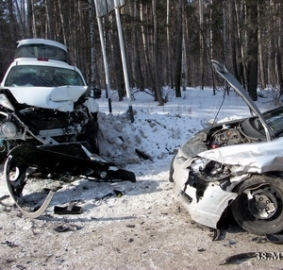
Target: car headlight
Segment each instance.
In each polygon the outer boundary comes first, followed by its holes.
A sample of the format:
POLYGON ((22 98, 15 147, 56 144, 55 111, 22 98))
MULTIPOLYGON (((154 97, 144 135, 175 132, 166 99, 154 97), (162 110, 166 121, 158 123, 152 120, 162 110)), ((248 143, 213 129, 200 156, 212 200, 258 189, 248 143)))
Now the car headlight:
POLYGON ((13 106, 9 100, 6 96, 5 94, 0 94, 0 105, 4 107, 13 111, 15 110, 13 106))
POLYGON ((11 138, 15 137, 17 133, 17 129, 16 125, 12 122, 10 121, 8 121, 2 124, 0 130, 1 128, 1 134, 2 134, 7 138, 11 138))

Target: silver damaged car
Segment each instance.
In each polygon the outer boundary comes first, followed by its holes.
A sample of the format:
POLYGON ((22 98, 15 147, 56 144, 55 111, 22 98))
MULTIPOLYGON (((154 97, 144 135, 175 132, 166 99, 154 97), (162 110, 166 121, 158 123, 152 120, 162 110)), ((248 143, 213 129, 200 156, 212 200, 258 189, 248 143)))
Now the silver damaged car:
POLYGON ((236 222, 246 231, 260 235, 277 233, 283 230, 283 107, 261 113, 247 92, 229 71, 219 62, 211 60, 216 72, 227 81, 244 100, 249 107, 252 113, 251 117, 231 121, 213 125, 197 133, 182 145, 172 160, 170 167, 170 181, 174 183, 174 191, 181 200, 188 211, 192 219, 198 223, 218 230, 220 221, 226 211, 231 211, 236 222))

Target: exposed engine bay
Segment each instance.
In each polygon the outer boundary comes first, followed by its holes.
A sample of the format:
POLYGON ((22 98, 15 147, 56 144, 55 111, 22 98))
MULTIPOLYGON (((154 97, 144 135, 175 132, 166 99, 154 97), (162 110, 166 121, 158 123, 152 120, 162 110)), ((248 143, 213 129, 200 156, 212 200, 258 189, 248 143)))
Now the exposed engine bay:
POLYGON ((213 149, 219 147, 231 145, 240 144, 249 142, 249 141, 242 131, 239 125, 234 125, 236 126, 231 127, 228 125, 223 125, 222 128, 217 130, 211 134, 209 139, 207 143, 209 149, 213 149))
MULTIPOLYGON (((35 136, 39 135, 43 138, 49 137, 57 137, 56 140, 63 142, 71 141, 72 139, 70 135, 79 135, 82 131, 83 128, 87 123, 91 116, 87 109, 84 105, 76 105, 73 111, 69 112, 61 112, 57 110, 53 110, 35 107, 26 106, 26 108, 19 110, 15 113, 5 113, 0 111, 0 129, 1 131, 0 138, 10 140, 17 140, 21 139, 25 136, 29 136, 31 139, 31 134, 26 134, 25 125, 29 128, 35 136)), ((91 115, 95 121, 97 118, 97 113, 91 115)))
POLYGON ((247 122, 247 120, 236 120, 223 124, 219 124, 215 125, 210 128, 207 128, 197 133, 183 145, 182 144, 181 149, 185 157, 192 157, 204 151, 221 147, 235 145, 239 144, 250 143, 258 141, 258 139, 248 135, 247 130, 251 130, 252 128, 247 122), (245 128, 242 127, 245 126, 245 128))

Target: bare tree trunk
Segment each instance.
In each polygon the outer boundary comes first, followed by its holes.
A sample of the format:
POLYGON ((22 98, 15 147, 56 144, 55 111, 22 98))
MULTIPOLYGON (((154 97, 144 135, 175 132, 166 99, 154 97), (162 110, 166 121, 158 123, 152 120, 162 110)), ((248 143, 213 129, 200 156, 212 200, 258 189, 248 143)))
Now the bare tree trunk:
POLYGON ((80 2, 73 0, 73 5, 68 5, 68 21, 69 29, 67 37, 67 44, 66 44, 70 49, 70 54, 69 52, 70 58, 70 63, 73 65, 77 65, 78 61, 77 48, 78 50, 77 41, 77 27, 79 8, 80 2))
POLYGON ((45 37, 47 38, 51 38, 51 32, 50 19, 49 8, 50 0, 49 1, 45 0, 44 3, 45 10, 46 24, 46 30, 45 37))
POLYGON ((172 86, 170 87, 173 88, 173 84, 172 67, 171 51, 170 34, 170 25, 169 27, 170 21, 170 0, 167 0, 167 7, 166 22, 166 26, 167 44, 167 67, 166 69, 167 73, 166 78, 167 76, 167 83, 172 86))
POLYGON ((236 20, 237 38, 236 37, 237 41, 236 40, 237 46, 237 57, 236 55, 237 61, 237 67, 238 75, 237 79, 241 82, 242 85, 246 85, 246 77, 245 79, 246 70, 244 62, 244 50, 246 42, 245 41, 245 33, 242 33, 241 29, 242 29, 240 24, 240 18, 242 18, 241 20, 246 20, 245 12, 244 12, 243 8, 238 8, 238 6, 236 0, 234 0, 234 7, 236 20))
POLYGON ((257 101, 257 93, 258 71, 258 23, 257 4, 257 0, 251 0, 247 2, 248 20, 249 24, 248 33, 247 38, 248 36, 247 45, 248 49, 247 52, 247 86, 249 94, 253 100, 257 101))
POLYGON ((134 63, 136 74, 136 79, 137 87, 141 90, 139 91, 143 91, 145 90, 144 79, 142 72, 140 54, 140 49, 138 39, 139 29, 137 26, 137 3, 136 0, 133 4, 133 15, 135 22, 134 21, 133 38, 133 42, 135 50, 134 49, 135 55, 135 65, 134 63))
MULTIPOLYGON (((279 36, 277 37, 276 48, 276 59, 275 64, 276 62, 276 67, 275 67, 277 75, 279 88, 279 93, 281 97, 283 94, 283 83, 282 64, 282 58, 281 54, 280 49, 282 46, 281 42, 282 44, 281 37, 279 36)), ((281 11, 279 4, 275 4, 275 10, 279 13, 276 20, 277 25, 278 33, 281 33, 282 31, 282 16, 279 16, 282 14, 281 11)))
POLYGON ((149 12, 147 5, 146 3, 144 9, 144 5, 141 0, 140 7, 140 17, 142 24, 141 23, 142 40, 143 48, 143 52, 145 63, 146 84, 149 85, 153 85, 154 83, 153 72, 150 60, 149 51, 149 42, 148 40, 149 38, 147 34, 147 30, 148 26, 144 26, 148 24, 147 19, 148 18, 144 18, 144 14, 148 14, 149 12))
MULTIPOLYGON (((260 26, 258 29, 258 47, 259 53, 258 53, 259 71, 259 79, 261 87, 264 88, 266 87, 266 77, 264 69, 264 49, 263 38, 262 29, 260 26)), ((258 15, 260 19, 264 14, 265 4, 264 4, 261 2, 259 2, 258 7, 258 15)))
POLYGON ((90 33, 89 31, 90 39, 90 65, 89 69, 90 71, 89 78, 90 78, 89 82, 89 86, 92 91, 95 88, 96 84, 95 60, 95 48, 94 43, 95 45, 95 41, 94 34, 95 36, 94 29, 94 20, 95 22, 94 15, 94 3, 95 2, 91 1, 89 3, 89 8, 88 13, 89 17, 89 21, 90 33))
POLYGON ((17 24, 16 19, 14 15, 14 11, 13 2, 12 0, 9 0, 8 3, 9 18, 11 23, 10 22, 9 27, 11 29, 9 29, 11 33, 11 37, 13 41, 14 44, 16 44, 17 38, 18 34, 17 36, 17 27, 16 29, 17 24))
POLYGON ((62 7, 61 0, 58 0, 58 4, 59 12, 60 20, 61 28, 63 39, 63 43, 66 44, 67 44, 67 41, 65 29, 65 22, 64 17, 62 11, 62 7))
MULTIPOLYGON (((239 39, 239 37, 236 37, 236 34, 232 34, 231 37, 231 44, 232 58, 232 62, 233 72, 236 78, 240 81, 239 78, 240 78, 238 68, 237 58, 238 54, 238 50, 237 41, 235 41, 239 39)), ((230 25, 229 30, 230 28, 230 32, 234 33, 238 33, 237 28, 237 17, 233 3, 229 3, 229 10, 231 11, 232 17, 231 15, 230 25)))
POLYGON ((176 97, 181 97, 181 86, 182 66, 182 42, 183 44, 182 34, 183 30, 182 29, 182 10, 183 0, 179 0, 178 2, 177 9, 177 23, 176 32, 177 30, 176 39, 176 47, 175 76, 175 89, 176 97))
POLYGON ((25 3, 17 1, 15 1, 15 3, 18 15, 19 21, 19 26, 20 30, 18 34, 19 38, 22 39, 24 35, 25 37, 26 35, 26 17, 25 17, 27 12, 25 3), (19 5, 20 3, 20 7, 19 5))
MULTIPOLYGON (((207 58, 211 59, 213 58, 214 52, 213 34, 213 9, 212 11, 213 4, 213 0, 210 0, 210 7, 211 7, 209 11, 209 36, 208 49, 209 57, 207 58)), ((226 44, 225 38, 226 40, 225 25, 225 21, 223 21, 223 26, 222 33, 223 31, 222 37, 223 35, 223 40, 226 44)), ((225 50, 224 48, 223 53, 224 55, 225 50)), ((225 49, 225 46, 224 47, 225 49)))
POLYGON ((123 68, 120 49, 119 44, 119 39, 117 30, 117 26, 115 24, 115 20, 113 15, 113 17, 109 16, 109 20, 111 24, 111 30, 109 30, 109 40, 111 44, 111 48, 113 63, 112 65, 115 72, 113 73, 113 77, 115 81, 115 84, 111 84, 117 86, 115 87, 118 91, 118 95, 119 101, 123 101, 123 100, 126 95, 126 91, 124 79, 123 68))
POLYGON ((32 22, 32 35, 35 39, 37 36, 36 22, 35 17, 34 2, 36 0, 31 0, 31 6, 32 22))
POLYGON ((164 106, 164 102, 161 93, 161 87, 159 75, 159 71, 158 58, 159 60, 158 54, 159 50, 158 49, 159 44, 158 43, 158 22, 156 4, 156 0, 152 0, 152 4, 153 20, 154 29, 153 45, 154 63, 153 62, 154 68, 155 82, 156 96, 160 106, 164 106))
POLYGON ((199 38, 200 42, 200 59, 199 57, 200 64, 201 82, 201 89, 205 88, 204 87, 204 44, 203 21, 204 14, 203 13, 203 0, 199 0, 199 12, 200 22, 199 20, 200 28, 199 38))
POLYGON ((182 30, 183 28, 182 35, 182 85, 183 91, 186 91, 186 89, 188 82, 187 73, 188 75, 187 66, 187 45, 185 37, 186 29, 186 24, 184 8, 184 3, 182 9, 182 30))
POLYGON ((33 33, 33 15, 32 0, 27 0, 27 23, 26 27, 27 33, 27 37, 32 37, 33 33))
POLYGON ((266 87, 266 78, 264 70, 264 56, 263 47, 262 32, 260 27, 259 30, 258 34, 259 46, 259 56, 258 54, 259 60, 259 72, 260 78, 259 78, 262 89, 266 87))

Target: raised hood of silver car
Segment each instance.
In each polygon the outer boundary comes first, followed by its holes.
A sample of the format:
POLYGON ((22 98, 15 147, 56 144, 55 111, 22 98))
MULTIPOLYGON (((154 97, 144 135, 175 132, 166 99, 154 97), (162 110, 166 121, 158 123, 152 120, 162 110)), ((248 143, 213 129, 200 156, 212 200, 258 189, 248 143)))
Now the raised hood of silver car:
POLYGON ((247 92, 239 82, 226 68, 226 67, 215 60, 211 60, 216 72, 229 83, 229 84, 243 99, 248 106, 252 113, 258 117, 263 126, 265 130, 267 141, 271 140, 273 134, 265 120, 262 114, 256 105, 247 92))

